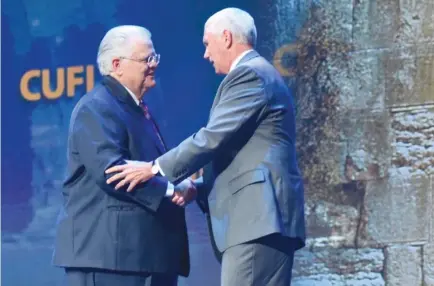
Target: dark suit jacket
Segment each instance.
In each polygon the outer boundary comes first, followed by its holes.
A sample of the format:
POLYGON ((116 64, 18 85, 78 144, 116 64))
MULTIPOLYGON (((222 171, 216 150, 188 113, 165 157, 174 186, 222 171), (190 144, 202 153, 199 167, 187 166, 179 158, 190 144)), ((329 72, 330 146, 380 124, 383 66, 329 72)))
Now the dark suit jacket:
POLYGON ((167 189, 167 178, 156 177, 141 186, 134 192, 128 194, 125 190, 115 191, 113 185, 106 185, 107 177, 104 172, 107 168, 116 164, 124 164, 126 160, 150 161, 162 154, 164 149, 157 136, 150 121, 146 119, 141 108, 137 105, 122 85, 112 77, 104 77, 101 83, 81 99, 73 110, 69 127, 67 176, 63 186, 64 205, 58 224, 53 261, 55 265, 65 267, 85 267, 124 271, 175 273, 185 276, 189 274, 189 254, 184 209, 177 206, 164 197, 167 189))
POLYGON ((298 167, 295 143, 296 139, 295 116, 293 98, 288 88, 276 69, 254 50, 245 55, 233 70, 225 77, 217 91, 208 122, 206 126, 158 159, 164 174, 173 182, 177 183, 207 164, 210 168, 204 168, 204 183, 211 192, 208 199, 210 218, 216 246, 221 253, 232 246, 276 233, 292 238, 297 249, 303 246, 305 242, 304 197, 303 181, 298 167))

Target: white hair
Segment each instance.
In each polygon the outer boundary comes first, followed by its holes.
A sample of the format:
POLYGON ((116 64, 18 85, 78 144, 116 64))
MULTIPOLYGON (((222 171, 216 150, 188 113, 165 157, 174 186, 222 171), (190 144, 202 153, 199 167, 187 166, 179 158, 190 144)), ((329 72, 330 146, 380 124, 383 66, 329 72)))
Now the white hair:
POLYGON ((205 24, 205 31, 214 34, 221 34, 225 29, 231 32, 234 38, 235 42, 251 45, 253 48, 256 44, 257 32, 254 20, 250 14, 240 9, 236 8, 225 8, 212 15, 205 24))
POLYGON ((152 45, 151 34, 146 28, 132 25, 123 25, 112 28, 108 31, 100 43, 97 56, 97 63, 101 75, 108 75, 112 70, 112 59, 119 57, 131 57, 133 50, 133 45, 138 42, 151 43, 152 45))

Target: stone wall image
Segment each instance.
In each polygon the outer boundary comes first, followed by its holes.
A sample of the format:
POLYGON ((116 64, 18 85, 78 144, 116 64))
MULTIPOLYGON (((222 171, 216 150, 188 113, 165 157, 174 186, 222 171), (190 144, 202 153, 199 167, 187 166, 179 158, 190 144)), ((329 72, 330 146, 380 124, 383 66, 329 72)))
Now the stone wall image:
POLYGON ((425 286, 434 285, 434 253, 432 200, 434 171, 434 0, 381 0, 283 1, 275 0, 268 3, 271 8, 267 17, 273 21, 259 20, 259 31, 266 30, 268 40, 262 41, 259 50, 274 62, 293 90, 297 101, 298 139, 299 158, 306 184, 306 215, 308 230, 308 246, 297 253, 294 272, 294 285, 382 285, 425 286))

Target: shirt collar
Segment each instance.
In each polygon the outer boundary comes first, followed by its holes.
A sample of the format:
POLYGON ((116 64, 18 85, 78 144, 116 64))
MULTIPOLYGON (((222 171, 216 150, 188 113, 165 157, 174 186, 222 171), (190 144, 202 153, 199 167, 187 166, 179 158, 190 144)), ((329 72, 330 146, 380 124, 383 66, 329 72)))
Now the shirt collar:
POLYGON ((140 105, 140 101, 138 100, 131 90, 124 85, 123 86, 128 92, 133 99, 136 104, 139 105, 140 105))
POLYGON ((232 71, 241 60, 246 54, 253 50, 254 49, 250 49, 248 50, 247 50, 240 54, 233 62, 231 66, 229 71, 232 71))

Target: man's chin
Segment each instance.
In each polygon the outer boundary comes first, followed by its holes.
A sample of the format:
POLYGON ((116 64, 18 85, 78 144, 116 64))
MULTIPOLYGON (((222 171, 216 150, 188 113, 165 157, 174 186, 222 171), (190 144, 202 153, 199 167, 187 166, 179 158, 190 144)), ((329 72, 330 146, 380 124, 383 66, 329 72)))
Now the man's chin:
POLYGON ((218 75, 225 75, 228 74, 219 69, 215 68, 215 73, 218 75))
POLYGON ((215 73, 218 75, 225 75, 228 73, 224 71, 220 68, 215 65, 215 63, 213 63, 213 66, 215 70, 215 73))
POLYGON ((156 84, 155 78, 151 77, 153 78, 148 77, 145 83, 146 87, 149 88, 155 87, 157 83, 156 84))

